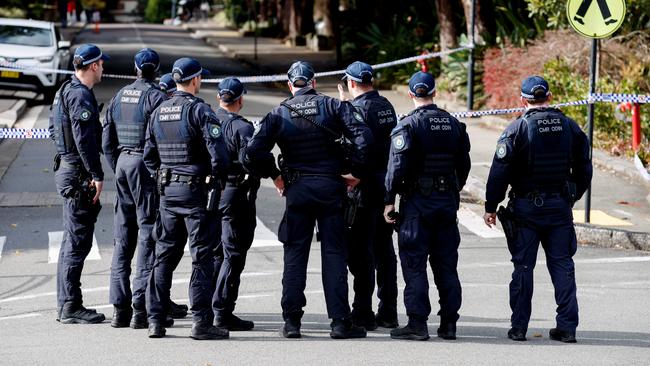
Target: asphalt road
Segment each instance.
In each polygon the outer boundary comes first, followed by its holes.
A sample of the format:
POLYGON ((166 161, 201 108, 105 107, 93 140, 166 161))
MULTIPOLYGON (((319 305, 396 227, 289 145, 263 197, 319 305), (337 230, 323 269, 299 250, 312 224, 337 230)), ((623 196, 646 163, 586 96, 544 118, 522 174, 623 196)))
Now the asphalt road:
MULTIPOLYGON (((512 270, 504 239, 499 231, 486 231, 475 222, 483 208, 464 202, 460 216, 462 241, 460 250, 459 269, 463 290, 463 304, 456 342, 433 338, 427 342, 392 341, 386 330, 371 332, 365 340, 331 341, 322 290, 319 245, 313 242, 307 287, 307 305, 303 322, 304 339, 289 341, 278 336, 277 331, 282 322, 280 304, 282 261, 282 249, 275 235, 285 205, 268 181, 264 182, 258 200, 258 230, 242 281, 237 313, 256 322, 255 330, 250 332, 231 332, 231 341, 197 342, 188 338, 191 320, 181 320, 168 330, 167 338, 157 340, 147 339, 146 330, 112 329, 107 322, 97 325, 61 325, 55 321, 56 250, 60 244, 61 205, 33 206, 34 196, 55 194, 51 162, 54 148, 47 140, 23 142, 16 158, 0 182, 0 192, 22 193, 21 204, 0 209, 0 365, 41 365, 79 364, 108 365, 139 364, 180 365, 257 364, 375 364, 534 365, 564 364, 581 365, 648 365, 650 357, 650 255, 640 252, 580 247, 576 256, 576 272, 581 321, 576 345, 562 344, 548 340, 548 330, 554 326, 555 309, 552 285, 540 252, 528 342, 516 343, 507 339, 506 333, 509 327, 508 284, 512 270)), ((194 55, 217 75, 246 74, 249 70, 178 28, 126 24, 102 27, 102 34, 82 33, 76 41, 96 43, 113 57, 106 65, 106 73, 131 73, 132 53, 144 46, 155 48, 162 54, 163 70, 168 70, 175 57, 194 55)), ((82 280, 85 304, 111 315, 113 310, 108 302, 108 279, 112 249, 112 203, 105 202, 97 224, 95 249, 86 263, 82 280)), ((251 85, 244 114, 257 120, 286 96, 286 92, 251 85)), ((174 275, 173 299, 187 304, 187 286, 191 270, 188 253, 174 275)), ((107 102, 125 80, 106 79, 94 89, 100 102, 107 102)), ((48 109, 42 108, 31 111, 32 120, 25 122, 39 128, 47 125, 48 109)), ((215 85, 205 85, 201 93, 203 99, 215 104, 215 85)), ((433 314, 429 324, 431 334, 435 334, 438 318, 433 314)), ((431 280, 431 296, 435 313, 437 293, 431 280)), ((406 323, 404 307, 400 305, 400 323, 406 323)), ((107 174, 107 191, 112 190, 113 177, 107 174)), ((399 287, 404 288, 400 274, 399 287)))

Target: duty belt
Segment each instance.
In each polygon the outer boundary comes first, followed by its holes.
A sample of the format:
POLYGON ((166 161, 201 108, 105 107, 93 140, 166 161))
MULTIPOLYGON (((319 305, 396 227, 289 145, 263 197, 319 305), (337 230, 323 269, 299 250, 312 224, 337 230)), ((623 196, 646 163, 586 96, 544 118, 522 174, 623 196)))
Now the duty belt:
POLYGON ((143 156, 143 152, 139 151, 130 150, 126 149, 124 149, 120 152, 129 155, 139 156, 141 157, 143 156))
POLYGON ((205 181, 205 177, 203 176, 184 175, 178 174, 173 174, 173 172, 170 176, 169 183, 174 182, 186 183, 191 184, 204 183, 205 181))
POLYGON ((417 178, 413 184, 413 189, 421 193, 426 196, 429 196, 433 191, 442 192, 449 192, 457 189, 455 182, 452 179, 454 178, 447 176, 436 176, 432 177, 421 177, 417 178))
POLYGON ((508 196, 512 199, 526 199, 532 202, 536 207, 543 207, 545 199, 560 198, 566 198, 565 194, 561 192, 557 191, 531 191, 527 192, 519 191, 515 191, 511 190, 508 196))
POLYGON ((75 163, 71 163, 61 159, 60 163, 60 167, 64 168, 73 169, 78 169, 82 167, 82 164, 75 163))

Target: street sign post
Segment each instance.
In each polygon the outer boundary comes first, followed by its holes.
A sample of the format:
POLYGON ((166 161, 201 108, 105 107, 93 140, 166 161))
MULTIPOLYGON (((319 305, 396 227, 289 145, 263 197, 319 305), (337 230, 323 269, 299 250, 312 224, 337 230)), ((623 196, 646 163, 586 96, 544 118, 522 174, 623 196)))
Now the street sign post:
MULTIPOLYGON (((598 39, 607 37, 613 34, 622 24, 625 16, 626 8, 625 0, 567 0, 566 13, 569 23, 576 32, 586 37, 592 38, 592 44, 590 64, 590 82, 589 93, 592 94, 596 92, 596 85, 598 46, 598 39)), ((590 146, 590 159, 593 151, 594 109, 594 103, 588 104, 588 135, 590 146)), ((591 184, 587 190, 585 197, 585 223, 590 223, 591 193, 591 184)))

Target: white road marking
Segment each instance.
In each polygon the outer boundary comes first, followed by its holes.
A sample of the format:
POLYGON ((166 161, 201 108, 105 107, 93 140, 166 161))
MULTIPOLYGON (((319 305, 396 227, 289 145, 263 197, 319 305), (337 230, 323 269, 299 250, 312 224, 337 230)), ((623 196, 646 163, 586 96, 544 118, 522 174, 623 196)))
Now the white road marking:
POLYGON ((505 237, 504 233, 499 229, 495 227, 490 228, 484 223, 484 219, 470 209, 464 206, 461 206, 458 212, 459 223, 475 234, 481 237, 486 238, 500 238, 505 237))
POLYGON ((257 248, 262 247, 266 247, 283 246, 282 242, 279 242, 276 235, 258 218, 256 218, 257 223, 254 236, 254 240, 251 247, 257 248))
MULTIPOLYGON (((28 108, 26 113, 14 124, 13 128, 25 128, 27 129, 34 128, 40 114, 44 107, 44 105, 39 105, 32 108, 28 108)), ((44 119, 47 120, 47 118, 44 119)))
MULTIPOLYGON (((581 259, 574 259, 574 264, 612 264, 623 263, 646 262, 650 262, 650 255, 648 256, 626 257, 607 257, 603 258, 581 259)), ((485 268, 505 266, 512 266, 512 262, 492 262, 488 263, 480 263, 460 264, 457 268, 485 268)), ((546 260, 540 260, 536 262, 536 265, 541 266, 546 265, 546 260)))
POLYGON ((3 249, 6 243, 6 236, 1 236, 0 239, 0 258, 2 258, 2 255, 3 249))
MULTIPOLYGON (((37 298, 52 296, 56 296, 56 291, 51 291, 49 292, 39 293, 26 295, 16 296, 0 299, 0 303, 14 302, 16 301, 29 300, 37 298)), ((269 276, 280 274, 283 272, 281 271, 266 271, 264 272, 245 272, 240 276, 244 278, 248 277, 252 277, 269 276)), ((102 287, 88 288, 82 288, 82 293, 102 292, 106 292, 110 290, 108 286, 100 286, 102 287)), ((173 279, 171 284, 178 284, 189 283, 190 278, 173 279)))
POLYGON ((0 321, 6 320, 19 319, 30 318, 34 317, 38 317, 42 315, 43 314, 37 313, 28 313, 26 314, 14 315, 12 316, 0 317, 0 321))
MULTIPOLYGON (((48 263, 58 263, 60 249, 62 244, 64 231, 56 231, 54 232, 48 232, 48 263)), ((101 260, 101 254, 100 256, 97 240, 95 235, 93 235, 93 240, 91 249, 86 259, 87 260, 101 260)))
POLYGON ((634 215, 626 211, 619 209, 614 209, 613 211, 627 217, 633 217, 634 215))

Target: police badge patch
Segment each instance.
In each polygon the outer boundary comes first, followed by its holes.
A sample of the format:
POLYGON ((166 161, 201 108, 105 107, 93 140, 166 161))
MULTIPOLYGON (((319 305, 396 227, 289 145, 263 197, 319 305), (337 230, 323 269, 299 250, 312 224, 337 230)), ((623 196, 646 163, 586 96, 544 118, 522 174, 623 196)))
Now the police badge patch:
POLYGON ((353 112, 353 115, 356 120, 360 122, 364 122, 364 120, 360 113, 356 112, 353 112))
POLYGON ((210 133, 211 137, 216 138, 220 137, 221 135, 221 131, 220 126, 213 124, 211 124, 210 127, 210 133))
POLYGON ((505 143, 499 143, 498 145, 497 143, 496 154, 497 158, 501 159, 505 157, 507 153, 507 147, 505 143))
POLYGON ((393 137, 392 140, 393 145, 396 150, 400 150, 404 148, 405 144, 405 142, 404 137, 400 134, 393 137))
POLYGON ((83 121, 88 121, 90 119, 91 113, 87 109, 83 109, 80 114, 80 119, 83 121))

